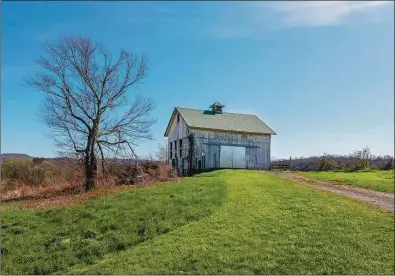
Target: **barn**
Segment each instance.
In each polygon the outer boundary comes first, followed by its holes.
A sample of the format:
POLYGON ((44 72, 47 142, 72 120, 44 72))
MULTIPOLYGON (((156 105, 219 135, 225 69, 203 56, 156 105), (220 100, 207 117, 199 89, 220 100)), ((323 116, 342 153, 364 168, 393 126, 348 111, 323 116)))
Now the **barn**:
POLYGON ((222 168, 269 169, 270 165, 270 158, 271 136, 276 134, 273 130, 255 115, 222 112, 225 106, 218 101, 210 106, 210 110, 204 110, 175 107, 164 135, 167 139, 167 154, 168 162, 173 166, 178 169, 180 173, 185 175, 192 171, 203 171, 222 168))

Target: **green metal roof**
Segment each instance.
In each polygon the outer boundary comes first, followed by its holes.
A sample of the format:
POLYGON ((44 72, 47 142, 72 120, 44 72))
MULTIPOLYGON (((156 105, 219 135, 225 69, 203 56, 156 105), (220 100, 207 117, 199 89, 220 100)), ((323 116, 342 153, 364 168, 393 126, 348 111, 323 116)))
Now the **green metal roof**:
MULTIPOLYGON (((265 134, 276 135, 276 133, 255 115, 232 113, 224 112, 220 114, 215 113, 209 110, 203 110, 184 108, 176 107, 177 112, 178 111, 189 127, 196 128, 219 130, 234 132, 265 134)), ((167 137, 167 130, 165 135, 167 137)))

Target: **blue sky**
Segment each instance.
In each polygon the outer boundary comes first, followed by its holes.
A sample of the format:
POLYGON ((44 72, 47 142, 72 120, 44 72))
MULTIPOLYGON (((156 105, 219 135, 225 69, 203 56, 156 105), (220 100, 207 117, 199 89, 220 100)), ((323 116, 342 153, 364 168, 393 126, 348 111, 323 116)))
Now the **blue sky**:
POLYGON ((47 137, 48 131, 38 115, 44 95, 24 85, 22 80, 37 70, 34 61, 41 52, 41 43, 45 40, 53 40, 66 35, 85 35, 102 43, 115 52, 123 48, 138 54, 147 54, 149 61, 149 75, 139 87, 131 92, 153 97, 156 106, 153 116, 158 120, 151 130, 155 140, 140 143, 137 153, 145 155, 155 151, 157 143, 164 142, 163 135, 174 106, 204 109, 217 100, 226 105, 225 111, 256 114, 279 134, 272 138, 272 157, 307 156, 326 153, 347 154, 368 145, 374 154, 394 154, 394 2, 358 2, 354 1, 328 2, 82 2, 56 2, 2 2, 1 124, 2 152, 16 152, 39 156, 54 156, 53 142, 47 137))

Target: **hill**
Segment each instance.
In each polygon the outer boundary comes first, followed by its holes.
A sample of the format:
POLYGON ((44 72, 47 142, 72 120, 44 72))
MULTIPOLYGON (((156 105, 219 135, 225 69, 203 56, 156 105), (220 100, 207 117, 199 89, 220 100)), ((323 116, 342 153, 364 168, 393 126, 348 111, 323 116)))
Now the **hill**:
POLYGON ((289 180, 280 179, 276 174, 241 170, 223 170, 202 174, 179 181, 132 191, 126 191, 116 195, 88 201, 84 204, 61 208, 34 211, 20 209, 12 205, 2 210, 2 269, 4 274, 175 274, 313 274, 317 275, 328 274, 346 275, 357 274, 394 274, 394 217, 375 208, 344 197, 338 196, 296 184, 289 180))
POLYGON ((14 158, 23 159, 33 159, 33 157, 26 154, 16 153, 2 153, 1 155, 1 159, 4 161, 8 159, 14 158))

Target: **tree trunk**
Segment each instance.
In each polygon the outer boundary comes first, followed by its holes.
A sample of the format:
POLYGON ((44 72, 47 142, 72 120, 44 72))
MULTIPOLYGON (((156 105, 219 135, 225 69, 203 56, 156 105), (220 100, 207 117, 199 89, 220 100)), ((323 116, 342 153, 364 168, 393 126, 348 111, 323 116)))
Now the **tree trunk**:
POLYGON ((95 128, 91 134, 90 134, 88 138, 87 149, 84 162, 85 164, 85 191, 87 191, 96 186, 97 174, 98 169, 97 168, 97 160, 95 154, 95 136, 97 132, 95 128))
POLYGON ((85 158, 85 191, 87 191, 96 186, 97 172, 97 160, 95 156, 90 154, 87 154, 85 158))
POLYGON ((99 152, 100 150, 101 160, 101 170, 102 176, 104 176, 106 172, 106 167, 105 169, 106 162, 105 164, 104 154, 101 146, 99 145, 101 144, 98 144, 99 152))

